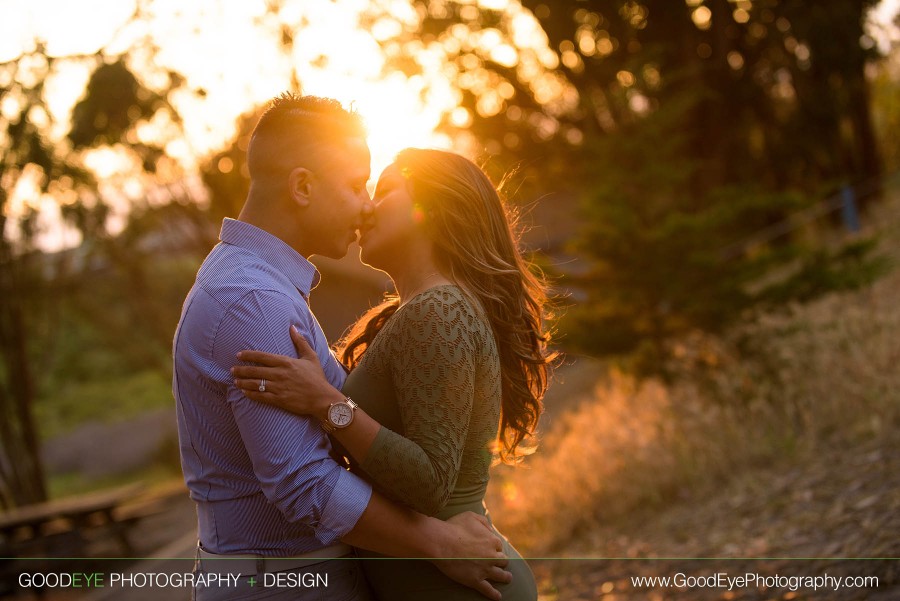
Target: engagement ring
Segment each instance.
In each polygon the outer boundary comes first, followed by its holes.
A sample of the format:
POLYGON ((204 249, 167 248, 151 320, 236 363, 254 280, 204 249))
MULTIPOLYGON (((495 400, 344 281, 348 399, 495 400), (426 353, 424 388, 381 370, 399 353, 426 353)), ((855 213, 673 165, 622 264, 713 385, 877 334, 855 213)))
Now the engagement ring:
POLYGON ((259 392, 265 392, 266 390, 266 380, 261 378, 260 383, 258 388, 259 392))

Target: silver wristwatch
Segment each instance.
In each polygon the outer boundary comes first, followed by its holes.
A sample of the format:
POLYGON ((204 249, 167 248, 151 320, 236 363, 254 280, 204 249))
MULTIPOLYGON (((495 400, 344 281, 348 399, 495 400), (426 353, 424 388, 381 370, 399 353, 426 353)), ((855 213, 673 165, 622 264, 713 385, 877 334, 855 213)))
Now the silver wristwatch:
POLYGON ((345 428, 351 424, 355 415, 355 411, 359 406, 347 396, 343 401, 332 403, 327 410, 326 420, 322 422, 322 426, 325 431, 332 434, 335 430, 345 428))

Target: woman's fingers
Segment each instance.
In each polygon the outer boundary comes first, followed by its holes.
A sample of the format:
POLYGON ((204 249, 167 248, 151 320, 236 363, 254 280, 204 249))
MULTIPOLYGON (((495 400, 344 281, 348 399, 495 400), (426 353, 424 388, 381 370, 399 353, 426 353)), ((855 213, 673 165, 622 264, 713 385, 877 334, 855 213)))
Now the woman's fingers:
MULTIPOLYGON (((262 380, 258 378, 252 379, 237 378, 234 381, 236 387, 247 393, 253 392, 263 394, 273 395, 275 392, 270 381, 266 380, 264 388, 266 389, 262 391, 259 390, 262 380)), ((252 398, 249 394, 245 394, 248 398, 252 398)))
POLYGON ((263 378, 270 380, 276 380, 280 370, 276 368, 259 366, 255 365, 237 365, 231 368, 232 377, 243 379, 254 379, 258 381, 263 378))
POLYGON ((298 357, 318 361, 318 357, 314 349, 309 344, 306 339, 302 336, 296 326, 291 325, 289 329, 291 338, 298 353, 298 357))
POLYGON ((238 361, 249 362, 258 364, 262 366, 272 367, 276 367, 288 365, 290 358, 282 355, 252 350, 243 350, 237 354, 238 361))
MULTIPOLYGON (((291 357, 283 355, 253 350, 242 350, 237 355, 237 359, 243 362, 254 363, 266 367, 281 367, 290 365, 291 357)), ((318 362, 318 357, 315 351, 295 326, 291 324, 290 329, 290 336, 298 353, 298 357, 318 362)))

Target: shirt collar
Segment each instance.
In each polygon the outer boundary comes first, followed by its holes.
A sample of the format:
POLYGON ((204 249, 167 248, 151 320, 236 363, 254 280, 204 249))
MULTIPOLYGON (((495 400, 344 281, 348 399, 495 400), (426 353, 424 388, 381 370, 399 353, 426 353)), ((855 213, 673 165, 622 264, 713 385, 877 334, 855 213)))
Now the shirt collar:
POLYGON ((304 296, 308 296, 313 288, 317 286, 321 278, 320 274, 314 265, 279 238, 249 223, 229 218, 224 218, 219 238, 222 242, 248 250, 276 269, 287 277, 291 282, 304 296))

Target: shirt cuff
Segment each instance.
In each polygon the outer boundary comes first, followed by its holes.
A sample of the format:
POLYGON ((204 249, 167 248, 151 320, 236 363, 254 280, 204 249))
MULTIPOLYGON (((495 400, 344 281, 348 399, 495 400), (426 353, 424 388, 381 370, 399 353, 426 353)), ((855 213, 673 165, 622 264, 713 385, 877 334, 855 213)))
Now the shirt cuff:
POLYGON ((357 476, 341 468, 337 481, 327 503, 320 516, 320 521, 316 528, 316 537, 324 546, 333 543, 344 536, 354 528, 369 503, 372 493, 372 489, 370 485, 357 476))

